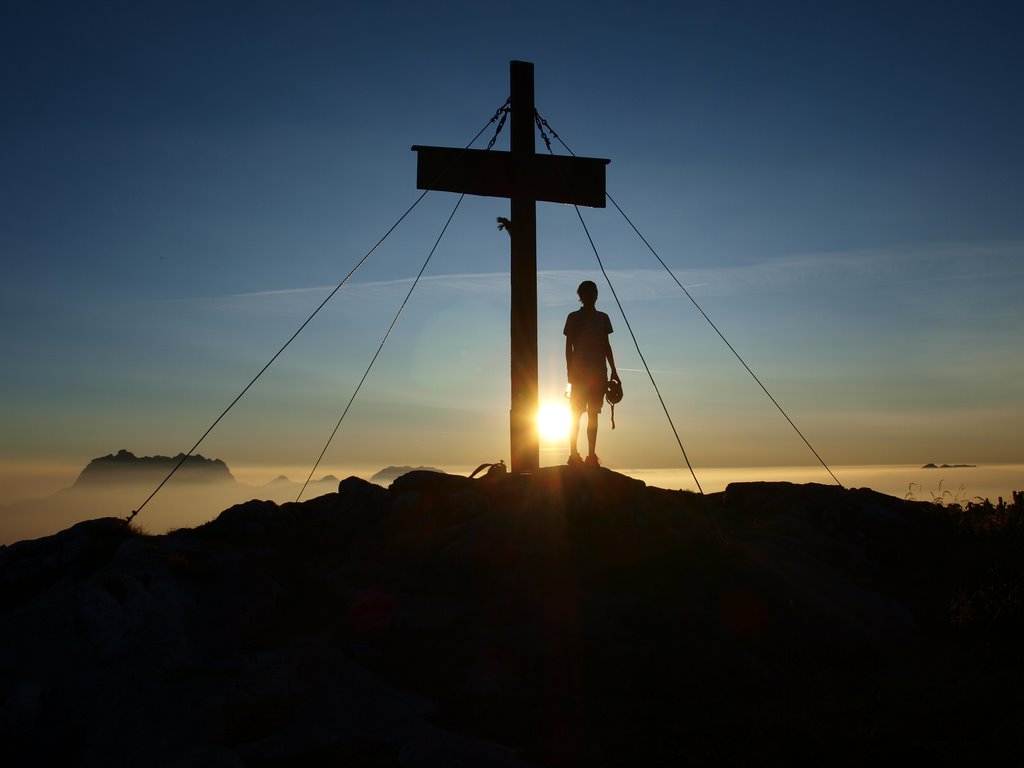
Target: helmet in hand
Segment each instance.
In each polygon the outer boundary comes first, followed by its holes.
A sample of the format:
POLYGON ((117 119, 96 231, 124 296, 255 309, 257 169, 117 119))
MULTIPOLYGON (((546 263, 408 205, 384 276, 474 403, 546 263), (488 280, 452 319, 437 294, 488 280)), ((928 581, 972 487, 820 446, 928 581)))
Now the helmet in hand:
POLYGON ((615 379, 612 379, 608 381, 606 388, 606 399, 609 404, 614 405, 620 402, 623 398, 623 392, 621 382, 615 379))

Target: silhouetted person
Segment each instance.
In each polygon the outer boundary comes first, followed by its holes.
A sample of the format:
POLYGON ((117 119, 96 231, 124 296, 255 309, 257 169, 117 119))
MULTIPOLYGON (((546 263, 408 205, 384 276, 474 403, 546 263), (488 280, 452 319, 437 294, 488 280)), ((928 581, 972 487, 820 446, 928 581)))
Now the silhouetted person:
POLYGON ((567 374, 570 387, 570 401, 572 413, 569 466, 583 464, 577 448, 581 416, 585 410, 588 416, 587 431, 588 451, 586 465, 600 466, 595 450, 598 430, 598 415, 601 411, 609 378, 606 363, 611 367, 611 379, 619 381, 609 338, 613 330, 608 314, 595 309, 599 290, 593 281, 583 281, 577 291, 582 308, 568 314, 565 325, 567 374))

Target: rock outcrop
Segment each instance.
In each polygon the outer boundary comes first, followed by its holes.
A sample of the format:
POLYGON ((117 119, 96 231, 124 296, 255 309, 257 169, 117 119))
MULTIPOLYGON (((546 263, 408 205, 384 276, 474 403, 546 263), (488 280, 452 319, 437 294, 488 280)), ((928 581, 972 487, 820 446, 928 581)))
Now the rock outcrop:
POLYGON ((406 466, 388 466, 380 470, 370 478, 371 482, 386 486, 391 483, 396 479, 410 472, 419 471, 441 472, 442 471, 434 467, 420 466, 416 467, 406 466))
POLYGON ((875 758, 1010 754, 1018 745, 1020 661, 1000 660, 998 677, 951 635, 949 611, 956 522, 935 505, 904 501, 866 490, 779 483, 738 484, 711 496, 657 489, 611 471, 556 468, 528 477, 467 478, 414 470, 385 488, 351 477, 336 492, 299 504, 255 501, 233 507, 205 525, 160 536, 141 536, 114 519, 87 521, 57 535, 0 549, 0 681, 4 715, 0 737, 7 764, 106 766, 166 765, 553 766, 773 763, 809 760, 858 765, 875 758))

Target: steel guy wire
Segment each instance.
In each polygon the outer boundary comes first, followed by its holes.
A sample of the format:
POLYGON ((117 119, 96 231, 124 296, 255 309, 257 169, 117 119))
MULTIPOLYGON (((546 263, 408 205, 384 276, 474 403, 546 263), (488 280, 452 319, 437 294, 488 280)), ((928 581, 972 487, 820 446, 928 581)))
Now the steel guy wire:
MULTIPOLYGON (((776 408, 783 416, 811 452, 840 488, 844 487, 828 465, 759 378, 691 294, 680 281, 610 194, 606 192, 606 196, 645 245, 706 321, 755 381, 776 408)), ((560 143, 571 156, 576 155, 546 121, 537 114, 536 120, 542 136, 550 149, 550 142, 547 136, 547 132, 560 143)))
MULTIPOLYGON (((133 520, 164 486, 227 414, 315 317, 380 246, 419 204, 430 190, 426 188, 385 233, 321 302, 298 328, 211 424, 187 453, 183 453, 175 465, 142 503, 126 518, 125 523, 130 524, 133 520)), ((507 117, 510 101, 510 96, 488 121, 468 143, 465 148, 471 147, 487 129, 491 125, 501 118, 497 131, 489 146, 492 146, 507 117)))
POLYGON ((465 196, 463 193, 456 203, 401 305, 386 332, 371 360, 346 405, 332 432, 296 498, 298 502, 318 467, 367 377, 389 338, 419 281, 442 239, 447 229, 465 196))

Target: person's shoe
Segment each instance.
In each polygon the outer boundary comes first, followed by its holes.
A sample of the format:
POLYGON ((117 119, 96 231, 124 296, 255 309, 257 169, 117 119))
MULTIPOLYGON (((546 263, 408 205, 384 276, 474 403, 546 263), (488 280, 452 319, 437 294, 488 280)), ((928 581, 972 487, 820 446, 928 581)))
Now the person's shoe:
POLYGON ((589 467, 594 467, 596 468, 601 466, 598 457, 594 454, 590 454, 586 459, 585 464, 589 467))
POLYGON ((583 466, 583 460, 579 453, 574 452, 570 454, 566 464, 570 467, 579 467, 583 466))

